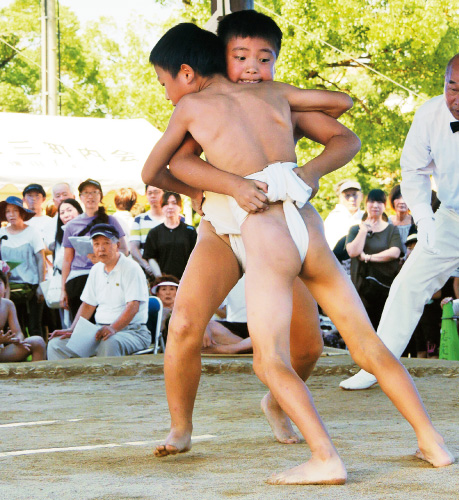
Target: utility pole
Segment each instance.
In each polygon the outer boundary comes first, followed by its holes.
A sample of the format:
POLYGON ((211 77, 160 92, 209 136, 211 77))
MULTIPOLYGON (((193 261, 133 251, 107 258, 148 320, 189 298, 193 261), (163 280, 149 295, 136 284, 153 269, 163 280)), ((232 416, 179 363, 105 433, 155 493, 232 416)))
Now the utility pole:
POLYGON ((47 115, 57 115, 57 103, 58 99, 57 90, 57 79, 56 75, 57 67, 57 47, 56 24, 56 9, 55 0, 42 0, 41 25, 41 57, 42 103, 42 114, 47 115))
POLYGON ((206 28, 210 31, 216 32, 219 20, 226 15, 232 12, 243 10, 254 10, 254 0, 211 0, 211 12, 212 16, 206 24, 206 28))

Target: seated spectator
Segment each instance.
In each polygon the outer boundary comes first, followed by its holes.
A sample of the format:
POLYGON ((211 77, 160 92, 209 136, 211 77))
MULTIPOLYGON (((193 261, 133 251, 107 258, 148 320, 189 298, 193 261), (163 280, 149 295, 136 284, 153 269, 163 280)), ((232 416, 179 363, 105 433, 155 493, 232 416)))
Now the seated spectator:
POLYGON ((403 246, 403 252, 406 253, 405 243, 407 239, 414 222, 413 218, 409 212, 409 210, 402 196, 400 185, 396 185, 391 191, 389 198, 391 207, 395 211, 395 215, 391 215, 389 218, 389 222, 395 226, 397 226, 399 230, 401 239, 403 246))
POLYGON ((366 213, 361 224, 350 228, 346 241, 346 249, 351 259, 351 278, 360 296, 374 328, 376 330, 388 295, 391 283, 399 271, 399 260, 403 247, 398 229, 384 220, 385 215, 386 197, 385 193, 379 189, 369 191, 366 202, 366 213))
POLYGON ((11 270, 10 283, 11 298, 15 304, 22 329, 27 328, 29 336, 37 335, 43 337, 42 320, 44 298, 38 283, 44 281, 45 272, 44 247, 43 239, 35 228, 26 224, 34 215, 34 211, 24 208, 22 200, 14 196, 10 196, 4 201, 0 202, 0 222, 6 221, 11 225, 0 229, 0 237, 6 236, 1 245, 2 259, 7 262, 13 262, 19 264, 11 270))
POLYGON ((121 236, 120 243, 121 253, 128 254, 127 245, 124 233, 118 221, 112 216, 107 215, 103 206, 99 206, 103 198, 102 187, 98 181, 91 179, 87 179, 79 185, 78 190, 85 211, 66 224, 62 244, 64 248, 64 258, 62 266, 62 277, 63 283, 61 297, 61 308, 69 308, 72 321, 76 315, 81 304, 80 298, 88 277, 91 268, 97 261, 93 254, 82 255, 76 251, 70 238, 76 236, 80 237, 89 235, 90 229, 99 223, 108 223, 114 225, 121 236))
POLYGON ((30 210, 34 212, 34 216, 29 220, 27 221, 27 225, 35 228, 40 234, 43 239, 47 251, 54 240, 55 228, 55 224, 52 218, 43 213, 43 205, 46 199, 46 193, 42 185, 34 183, 25 187, 23 191, 23 201, 30 210))
POLYGON ((245 294, 245 279, 242 277, 228 295, 223 303, 226 308, 226 320, 211 320, 207 326, 204 336, 202 352, 207 353, 230 354, 237 354, 252 351, 252 345, 247 326, 247 316, 245 294))
POLYGON ((169 320, 171 316, 179 284, 179 280, 173 275, 162 275, 156 279, 152 288, 151 292, 160 299, 163 305, 163 309, 161 325, 161 331, 163 335, 165 343, 167 339, 167 331, 169 320))
POLYGON ((7 276, 4 272, 0 271, 0 362, 19 362, 27 359, 30 354, 32 357, 32 361, 38 361, 46 359, 46 346, 42 337, 34 336, 25 339, 20 327, 14 303, 12 301, 5 298, 5 292, 8 287, 8 280, 7 276))
POLYGON ((121 188, 116 191, 114 199, 115 204, 117 211, 112 215, 117 219, 121 226, 127 238, 130 234, 132 226, 134 219, 130 211, 135 204, 137 200, 137 194, 134 189, 130 188, 121 188))
POLYGON ((148 315, 148 289, 145 277, 139 265, 120 253, 120 236, 116 227, 108 224, 96 224, 90 231, 95 256, 99 261, 91 269, 81 297, 82 303, 70 328, 54 331, 50 336, 48 347, 48 359, 52 360, 79 357, 66 346, 80 317, 89 320, 94 313, 97 327, 96 339, 99 343, 93 354, 99 357, 128 355, 148 347, 151 342, 151 335, 146 326, 148 315))
POLYGON ((154 278, 155 275, 148 262, 143 256, 147 236, 151 229, 164 222, 164 216, 162 211, 161 202, 163 194, 162 190, 153 186, 146 185, 146 195, 150 210, 146 213, 140 214, 134 218, 130 234, 129 242, 130 252, 132 257, 144 270, 148 277, 154 278))
POLYGON ((147 236, 143 258, 148 261, 156 277, 162 274, 171 274, 181 279, 190 255, 195 245, 197 237, 196 231, 193 227, 188 225, 181 219, 180 214, 182 206, 182 201, 179 194, 171 192, 164 192, 161 203, 165 221, 150 231, 147 236))

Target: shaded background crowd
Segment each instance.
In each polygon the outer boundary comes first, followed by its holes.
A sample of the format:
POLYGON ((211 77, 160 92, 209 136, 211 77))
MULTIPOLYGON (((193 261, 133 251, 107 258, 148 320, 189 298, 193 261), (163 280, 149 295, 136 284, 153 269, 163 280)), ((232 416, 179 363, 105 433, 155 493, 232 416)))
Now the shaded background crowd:
MULTIPOLYGON (((49 335, 56 331, 68 331, 79 312, 91 269, 104 259, 97 256, 92 249, 94 231, 110 239, 111 233, 96 230, 102 224, 112 227, 117 252, 127 257, 140 269, 150 296, 156 295, 162 301, 161 326, 163 337, 167 341, 167 328, 178 286, 197 238, 196 229, 185 222, 182 212, 182 198, 177 194, 146 185, 147 207, 137 203, 137 194, 133 188, 123 188, 116 191, 114 201, 117 210, 108 215, 103 203, 103 188, 97 180, 87 179, 78 186, 78 202, 71 186, 63 181, 52 187, 52 201, 46 202, 46 192, 40 184, 34 183, 24 187, 22 198, 11 196, 0 202, 0 266, 0 345, 0 361, 46 360, 46 346, 49 335)), ((344 179, 334 186, 338 202, 324 222, 327 243, 348 273, 360 296, 375 329, 378 325, 391 284, 417 242, 417 230, 397 184, 388 195, 381 189, 372 189, 365 197, 359 183, 351 179, 344 179)), ((206 329, 203 344, 203 352, 232 354, 250 351, 252 347, 247 328, 243 277, 219 309, 206 329)), ((427 305, 405 354, 416 357, 438 357, 442 299, 459 296, 459 274, 452 276, 445 286, 436 292, 427 305)), ((323 314, 321 320, 325 344, 336 347, 345 347, 339 333, 323 314)), ((433 191, 432 204, 435 211, 439 204, 433 191)))

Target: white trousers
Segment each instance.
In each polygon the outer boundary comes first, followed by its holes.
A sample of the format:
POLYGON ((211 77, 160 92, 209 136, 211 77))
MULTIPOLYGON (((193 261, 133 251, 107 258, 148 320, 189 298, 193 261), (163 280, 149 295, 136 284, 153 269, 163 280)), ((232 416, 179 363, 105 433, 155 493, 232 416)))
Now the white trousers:
POLYGON ((393 283, 381 317, 377 333, 385 345, 397 358, 401 356, 409 342, 423 312, 425 305, 435 292, 441 288, 459 265, 459 214, 446 208, 441 207, 435 214, 436 238, 435 247, 439 254, 433 254, 427 251, 418 244, 410 255, 393 283))
MULTIPOLYGON (((110 337, 106 340, 100 342, 92 355, 100 357, 122 356, 131 354, 140 350, 148 348, 151 343, 151 334, 145 325, 137 324, 128 325, 124 330, 118 332, 110 337)), ((48 360, 54 360, 80 357, 66 346, 70 338, 65 338, 55 337, 49 341, 47 351, 48 360)), ((96 325, 101 327, 103 325, 96 325)))

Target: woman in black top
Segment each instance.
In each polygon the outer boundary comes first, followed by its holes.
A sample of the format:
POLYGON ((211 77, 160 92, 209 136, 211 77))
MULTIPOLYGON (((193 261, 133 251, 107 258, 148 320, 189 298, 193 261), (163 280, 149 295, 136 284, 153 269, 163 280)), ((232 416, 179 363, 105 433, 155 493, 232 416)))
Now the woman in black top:
POLYGON ((381 189, 375 189, 369 192, 366 202, 366 213, 360 225, 351 227, 346 240, 346 249, 351 259, 351 278, 359 293, 374 328, 377 328, 391 284, 399 269, 399 258, 403 251, 403 248, 398 228, 388 223, 384 212, 386 204, 386 195, 381 189))

